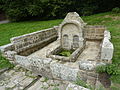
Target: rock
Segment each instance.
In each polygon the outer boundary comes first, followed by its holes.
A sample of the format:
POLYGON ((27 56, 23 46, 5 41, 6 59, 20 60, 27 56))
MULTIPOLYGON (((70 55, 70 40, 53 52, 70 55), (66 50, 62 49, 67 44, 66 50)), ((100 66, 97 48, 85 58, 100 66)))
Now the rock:
POLYGON ((107 37, 103 39, 103 41, 101 51, 101 57, 100 58, 101 60, 105 60, 106 61, 107 59, 107 62, 111 62, 112 56, 113 58, 113 53, 114 49, 113 44, 109 41, 109 37, 108 39, 107 37))
POLYGON ((48 86, 54 86, 54 84, 55 84, 53 80, 49 80, 46 82, 50 85, 48 86))
POLYGON ((15 83, 11 82, 10 83, 6 85, 6 89, 7 88, 11 89, 15 87, 15 83))
POLYGON ((84 61, 79 61, 79 68, 82 70, 90 70, 88 71, 94 70, 96 66, 96 62, 94 61, 86 61, 82 60, 84 61))
POLYGON ((66 90, 90 90, 90 89, 82 87, 83 86, 79 86, 71 83, 67 86, 66 90))
POLYGON ((46 81, 45 83, 44 81, 43 86, 44 88, 48 88, 49 86, 46 81))
POLYGON ((58 79, 60 79, 70 81, 75 81, 77 78, 77 74, 79 70, 78 69, 74 69, 66 66, 62 64, 56 63, 51 63, 50 66, 52 72, 53 78, 58 79))

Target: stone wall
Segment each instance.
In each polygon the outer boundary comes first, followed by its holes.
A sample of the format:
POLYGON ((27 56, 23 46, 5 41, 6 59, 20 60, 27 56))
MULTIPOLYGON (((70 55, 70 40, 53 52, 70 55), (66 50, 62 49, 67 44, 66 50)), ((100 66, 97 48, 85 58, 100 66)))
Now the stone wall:
POLYGON ((97 39, 100 40, 98 39, 102 40, 104 37, 104 31, 107 29, 103 26, 99 26, 101 25, 95 26, 87 25, 86 27, 85 25, 84 36, 86 39, 92 39, 94 40, 97 39))
POLYGON ((90 63, 88 62, 87 64, 86 62, 84 63, 85 62, 78 64, 81 66, 78 68, 76 68, 68 66, 55 60, 53 60, 50 58, 44 58, 34 57, 30 58, 23 56, 15 55, 15 59, 17 64, 21 65, 21 67, 25 68, 33 72, 34 74, 39 75, 50 78, 51 79, 63 80, 68 81, 73 81, 73 82, 77 80, 82 80, 86 82, 91 85, 95 86, 97 78, 97 73, 95 73, 95 69, 93 65, 94 65, 94 64, 90 62, 90 63))
POLYGON ((31 53, 37 50, 42 47, 43 47, 53 41, 56 40, 57 36, 57 30, 54 28, 51 28, 47 29, 31 33, 30 34, 26 34, 21 36, 15 37, 11 39, 11 44, 12 42, 15 48, 15 51, 21 55, 22 53, 22 55, 26 55, 31 53), (24 53, 25 50, 26 53, 24 53))
POLYGON ((49 29, 42 30, 35 32, 31 33, 16 37, 11 38, 11 43, 6 45, 1 46, 0 49, 1 52, 3 56, 12 61, 14 60, 14 56, 18 54, 21 55, 26 56, 38 50, 52 42, 56 40, 58 36, 58 32, 57 29, 58 31, 58 26, 54 26, 53 28, 49 28, 49 29))
POLYGON ((10 60, 14 60, 14 55, 16 55, 18 53, 14 51, 14 45, 11 43, 0 47, 0 53, 2 53, 2 57, 3 56, 10 60))
POLYGON ((15 59, 16 63, 22 66, 22 67, 27 69, 38 75, 40 75, 51 78, 52 79, 57 79, 62 80, 73 81, 77 80, 78 76, 78 73, 79 69, 72 68, 58 62, 54 61, 51 61, 53 60, 49 58, 43 59, 45 58, 40 58, 36 57, 30 58, 23 56, 15 55, 15 59))

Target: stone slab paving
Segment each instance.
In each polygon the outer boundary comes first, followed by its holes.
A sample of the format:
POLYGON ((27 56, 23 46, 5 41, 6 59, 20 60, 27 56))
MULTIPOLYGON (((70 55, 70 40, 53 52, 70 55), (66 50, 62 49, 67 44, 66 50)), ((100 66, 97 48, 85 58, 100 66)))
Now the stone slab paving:
POLYGON ((85 49, 78 58, 77 60, 79 61, 82 60, 96 60, 99 54, 100 50, 100 41, 86 41, 86 45, 85 49))
POLYGON ((58 40, 50 44, 39 50, 35 52, 28 56, 29 58, 34 57, 46 58, 46 54, 51 51, 52 51, 57 48, 60 44, 60 41, 58 40))
POLYGON ((68 84, 69 83, 65 81, 55 80, 48 79, 44 77, 41 78, 33 85, 29 88, 26 90, 66 90, 66 88, 68 84))
POLYGON ((15 67, 14 69, 6 71, 0 75, 0 90, 9 90, 7 89, 12 90, 22 90, 26 87, 36 79, 37 79, 37 77, 33 75, 31 74, 33 73, 28 73, 30 72, 22 68, 15 67))
POLYGON ((0 76, 0 90, 59 90, 57 89, 62 90, 66 90, 66 88, 68 84, 68 82, 66 81, 57 80, 53 80, 43 77, 40 78, 39 76, 39 78, 33 74, 29 71, 18 66, 17 66, 13 69, 11 69, 2 73, 0 76))

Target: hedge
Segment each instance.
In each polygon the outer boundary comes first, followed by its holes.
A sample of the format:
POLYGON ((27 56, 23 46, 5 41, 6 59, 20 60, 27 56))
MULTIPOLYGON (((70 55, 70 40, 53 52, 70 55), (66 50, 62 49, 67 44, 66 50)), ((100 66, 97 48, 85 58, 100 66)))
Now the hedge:
POLYGON ((19 21, 33 19, 41 20, 50 19, 62 18, 69 12, 77 11, 80 15, 89 15, 97 13, 109 11, 116 7, 120 7, 120 2, 117 2, 120 0, 0 0, 0 9, 2 9, 6 14, 8 18, 12 21, 19 21))

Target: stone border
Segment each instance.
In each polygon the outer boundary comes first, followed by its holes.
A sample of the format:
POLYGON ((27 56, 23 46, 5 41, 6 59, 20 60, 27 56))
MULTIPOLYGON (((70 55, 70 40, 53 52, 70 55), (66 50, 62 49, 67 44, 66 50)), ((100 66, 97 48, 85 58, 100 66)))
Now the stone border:
POLYGON ((84 35, 86 39, 95 40, 102 40, 104 37, 104 32, 106 29, 106 27, 101 25, 93 25, 95 26, 91 25, 86 25, 85 27, 85 31, 84 35))
POLYGON ((82 47, 77 49, 68 57, 63 56, 55 55, 56 53, 62 50, 62 47, 60 46, 54 50, 49 53, 50 54, 46 56, 49 58, 52 58, 54 60, 58 60, 66 62, 75 62, 79 55, 81 54, 85 47, 85 45, 82 47))
POLYGON ((100 59, 105 62, 109 63, 113 62, 110 60, 112 60, 114 49, 113 44, 110 42, 111 36, 109 31, 105 31, 104 34, 104 38, 101 45, 101 54, 100 59))

